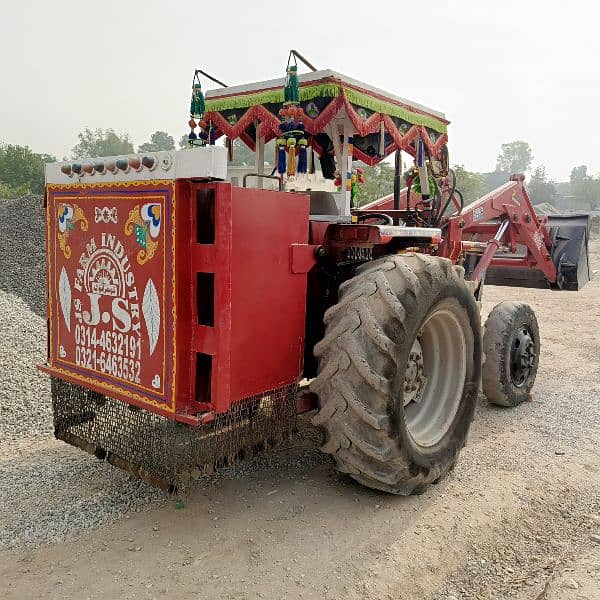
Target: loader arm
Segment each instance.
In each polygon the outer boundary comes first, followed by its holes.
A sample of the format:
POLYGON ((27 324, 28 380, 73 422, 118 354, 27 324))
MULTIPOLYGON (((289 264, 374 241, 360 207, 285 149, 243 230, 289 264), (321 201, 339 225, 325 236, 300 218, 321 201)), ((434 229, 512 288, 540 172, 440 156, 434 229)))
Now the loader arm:
POLYGON ((551 256, 552 242, 546 227, 547 217, 540 218, 536 215, 523 183, 524 175, 512 175, 510 181, 466 207, 461 213, 450 218, 444 241, 439 252, 456 262, 463 252, 475 249, 468 242, 475 236, 486 247, 481 247, 483 254, 471 276, 472 279, 481 280, 490 266, 529 268, 539 269, 550 283, 556 283, 557 271, 551 256), (517 244, 527 249, 525 255, 497 258, 497 253, 502 244, 513 256, 517 251, 517 244))
POLYGON ((467 278, 480 283, 485 278, 489 284, 579 290, 590 278, 588 252, 588 216, 540 216, 536 215, 523 182, 524 175, 511 175, 511 180, 468 206, 463 211, 449 218, 444 234, 444 240, 437 252, 455 262, 463 256, 480 255, 474 269, 467 273, 467 278))

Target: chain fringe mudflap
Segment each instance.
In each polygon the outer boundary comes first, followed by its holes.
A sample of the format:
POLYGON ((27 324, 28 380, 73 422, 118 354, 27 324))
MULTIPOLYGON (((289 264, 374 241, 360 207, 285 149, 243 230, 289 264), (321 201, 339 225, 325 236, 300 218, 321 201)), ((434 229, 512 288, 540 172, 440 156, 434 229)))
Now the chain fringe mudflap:
POLYGON ((292 385, 245 399, 237 403, 226 413, 219 415, 209 423, 196 426, 187 425, 59 379, 52 378, 52 396, 55 436, 137 476, 155 486, 173 493, 184 490, 192 481, 276 445, 290 435, 296 429, 296 407, 297 385, 292 385))

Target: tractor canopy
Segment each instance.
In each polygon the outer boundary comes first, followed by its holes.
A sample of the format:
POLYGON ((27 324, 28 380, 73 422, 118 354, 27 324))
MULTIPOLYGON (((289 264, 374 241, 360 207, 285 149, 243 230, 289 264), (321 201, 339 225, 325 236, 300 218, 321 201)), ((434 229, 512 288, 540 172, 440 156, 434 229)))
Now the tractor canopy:
POLYGON ((204 118, 214 129, 216 138, 225 135, 230 139, 239 138, 255 151, 258 137, 267 142, 281 135, 282 108, 293 103, 296 119, 300 118, 312 146, 319 156, 334 149, 323 147, 335 141, 334 127, 346 122, 351 133, 353 148, 352 157, 369 165, 376 164, 398 149, 415 156, 417 139, 423 140, 431 156, 438 156, 447 141, 447 121, 442 113, 386 92, 331 70, 323 70, 297 75, 298 94, 290 100, 286 95, 289 70, 288 77, 266 81, 207 91, 204 118))

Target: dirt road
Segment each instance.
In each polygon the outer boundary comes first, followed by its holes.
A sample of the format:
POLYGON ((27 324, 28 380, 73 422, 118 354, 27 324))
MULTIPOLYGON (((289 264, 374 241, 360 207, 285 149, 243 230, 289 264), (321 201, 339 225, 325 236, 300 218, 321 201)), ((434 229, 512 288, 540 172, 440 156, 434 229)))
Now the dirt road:
MULTIPOLYGON (((337 474, 328 459, 318 452, 318 437, 308 424, 284 449, 207 481, 179 504, 144 490, 144 501, 128 505, 118 484, 139 495, 124 476, 78 451, 42 436, 0 450, 0 471, 14 465, 28 473, 27 494, 6 485, 0 488, 0 517, 11 530, 11 549, 0 550, 0 597, 6 600, 29 598, 109 599, 134 598, 226 599, 283 598, 410 599, 509 598, 540 600, 600 599, 600 485, 600 483, 600 276, 579 293, 487 288, 484 297, 484 314, 502 299, 524 299, 536 309, 542 335, 542 358, 532 401, 510 411, 491 406, 481 397, 469 440, 453 473, 419 497, 395 497, 366 490, 337 474), (55 509, 49 520, 78 520, 79 500, 97 496, 103 504, 117 499, 125 504, 112 524, 95 523, 92 530, 72 533, 76 539, 36 547, 17 525, 50 495, 55 509), (69 473, 79 460, 90 467, 86 475, 73 480, 69 473), (54 469, 54 485, 43 487, 44 473, 54 469)), ((600 241, 593 242, 594 268, 600 268, 600 241)))

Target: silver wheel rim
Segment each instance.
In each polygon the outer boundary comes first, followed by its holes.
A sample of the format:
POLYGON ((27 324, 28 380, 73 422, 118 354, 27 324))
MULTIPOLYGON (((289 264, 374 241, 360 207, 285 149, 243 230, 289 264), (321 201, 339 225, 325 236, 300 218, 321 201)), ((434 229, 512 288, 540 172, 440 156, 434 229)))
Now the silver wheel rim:
POLYGON ((456 314, 443 303, 428 316, 411 348, 405 372, 404 387, 404 410, 407 429, 414 441, 420 446, 429 447, 438 443, 448 431, 459 408, 463 392, 467 368, 467 343, 463 326, 456 314))

